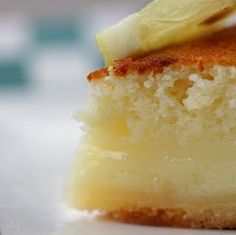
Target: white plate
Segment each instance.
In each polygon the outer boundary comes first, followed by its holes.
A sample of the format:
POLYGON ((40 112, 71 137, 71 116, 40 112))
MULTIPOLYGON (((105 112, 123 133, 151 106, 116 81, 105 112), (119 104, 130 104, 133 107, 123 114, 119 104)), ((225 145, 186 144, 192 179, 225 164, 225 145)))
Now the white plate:
POLYGON ((236 231, 227 231, 205 230, 198 230, 176 229, 162 228, 152 227, 140 226, 130 225, 118 223, 108 221, 90 220, 82 219, 77 222, 72 224, 69 224, 62 229, 62 230, 57 232, 51 235, 231 235, 236 234, 236 231))

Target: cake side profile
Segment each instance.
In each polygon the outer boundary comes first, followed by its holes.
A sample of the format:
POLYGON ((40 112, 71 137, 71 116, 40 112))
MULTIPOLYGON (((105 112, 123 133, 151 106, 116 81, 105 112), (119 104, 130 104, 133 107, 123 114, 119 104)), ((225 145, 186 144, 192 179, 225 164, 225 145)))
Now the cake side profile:
POLYGON ((88 76, 90 83, 90 91, 87 105, 77 118, 84 123, 85 133, 81 142, 73 168, 69 188, 68 201, 70 206, 87 211, 99 210, 105 212, 107 217, 127 222, 150 225, 201 228, 236 228, 236 113, 236 26, 217 33, 210 37, 166 48, 138 57, 125 58, 114 63, 109 67, 93 73, 88 76))

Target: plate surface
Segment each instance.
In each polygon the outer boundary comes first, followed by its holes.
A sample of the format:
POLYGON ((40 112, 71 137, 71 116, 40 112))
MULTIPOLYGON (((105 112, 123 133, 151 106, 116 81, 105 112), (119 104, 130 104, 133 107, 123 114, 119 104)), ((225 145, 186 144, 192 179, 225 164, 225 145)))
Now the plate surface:
POLYGON ((130 225, 118 223, 107 221, 91 220, 81 219, 75 223, 69 224, 65 226, 62 230, 57 232, 51 235, 231 235, 236 234, 236 231, 232 231, 200 230, 175 229, 161 228, 141 226, 130 225))

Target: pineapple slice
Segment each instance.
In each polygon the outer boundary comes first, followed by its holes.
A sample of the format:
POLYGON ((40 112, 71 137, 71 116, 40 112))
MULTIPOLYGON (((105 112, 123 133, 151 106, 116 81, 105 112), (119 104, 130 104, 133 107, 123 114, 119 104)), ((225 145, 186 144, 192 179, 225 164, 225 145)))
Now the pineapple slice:
POLYGON ((219 22, 231 13, 232 13, 236 6, 236 0, 158 0, 154 0, 143 9, 141 11, 129 16, 116 25, 113 26, 97 34, 97 41, 98 45, 107 65, 111 64, 114 61, 128 56, 137 55, 173 44, 179 43, 188 40, 203 36, 213 32, 220 26, 219 22))

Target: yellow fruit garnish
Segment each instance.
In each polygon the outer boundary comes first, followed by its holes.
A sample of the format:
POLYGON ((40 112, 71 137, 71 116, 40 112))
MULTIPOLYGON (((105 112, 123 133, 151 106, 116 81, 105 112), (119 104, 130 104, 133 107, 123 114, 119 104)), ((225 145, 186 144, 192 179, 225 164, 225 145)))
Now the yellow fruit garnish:
POLYGON ((135 14, 129 16, 116 25, 113 26, 97 34, 97 41, 98 45, 107 65, 111 64, 114 61, 128 56, 137 55, 170 45, 182 42, 209 34, 219 28, 219 23, 231 13, 232 13, 236 6, 236 0, 154 0, 143 9, 135 14))

